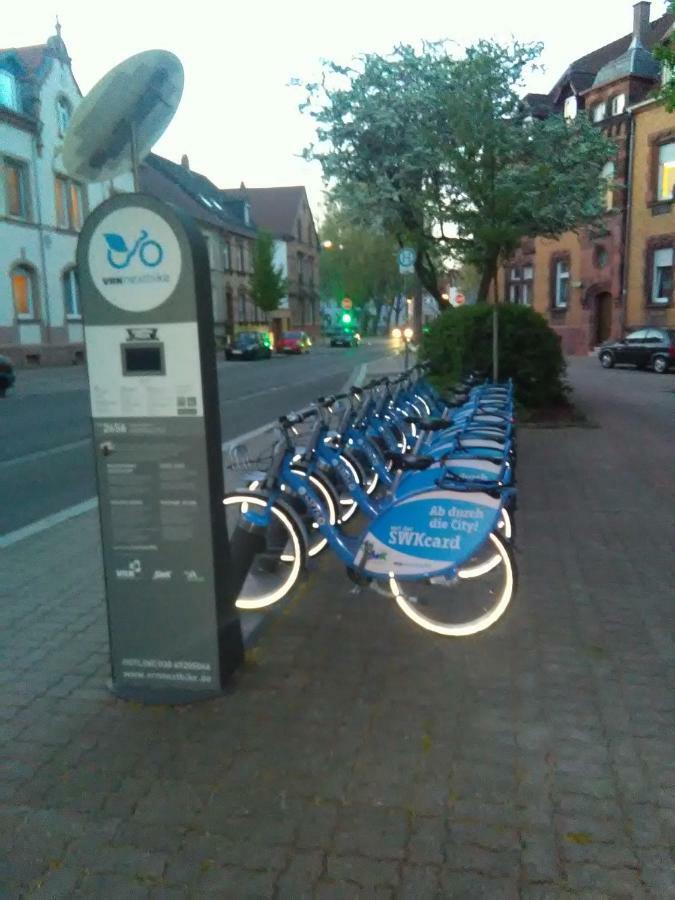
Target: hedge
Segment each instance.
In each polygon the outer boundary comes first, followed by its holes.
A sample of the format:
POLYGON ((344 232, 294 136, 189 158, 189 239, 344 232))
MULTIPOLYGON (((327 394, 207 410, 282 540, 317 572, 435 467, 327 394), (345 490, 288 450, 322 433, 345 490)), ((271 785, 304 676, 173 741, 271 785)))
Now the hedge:
MULTIPOLYGON (((502 303, 498 308, 499 324, 499 380, 512 378, 515 384, 517 401, 527 407, 540 408, 564 402, 567 390, 564 380, 566 366, 558 336, 549 326, 543 316, 528 307, 502 303)), ((441 384, 450 384, 471 371, 483 372, 490 377, 492 372, 492 332, 493 306, 484 304, 448 309, 430 324, 422 342, 421 356, 432 363, 432 373, 441 384)))

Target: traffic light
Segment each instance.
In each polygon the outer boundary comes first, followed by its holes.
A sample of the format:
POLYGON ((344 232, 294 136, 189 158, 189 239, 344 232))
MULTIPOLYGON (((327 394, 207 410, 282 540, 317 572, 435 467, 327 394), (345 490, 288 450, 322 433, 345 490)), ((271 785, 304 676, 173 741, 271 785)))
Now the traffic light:
POLYGON ((349 325, 352 321, 352 317, 351 313, 347 312, 343 312, 341 320, 344 325, 349 325))

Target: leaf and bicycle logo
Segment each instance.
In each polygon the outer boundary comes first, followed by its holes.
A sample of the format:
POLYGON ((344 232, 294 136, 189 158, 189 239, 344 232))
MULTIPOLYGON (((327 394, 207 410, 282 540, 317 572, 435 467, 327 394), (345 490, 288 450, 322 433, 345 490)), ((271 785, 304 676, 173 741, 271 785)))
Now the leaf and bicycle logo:
POLYGON ((139 236, 130 248, 123 236, 113 232, 103 234, 107 245, 107 259, 110 266, 118 270, 126 269, 137 254, 141 263, 148 268, 155 268, 161 263, 164 257, 164 252, 162 246, 150 237, 148 231, 142 229, 139 236))

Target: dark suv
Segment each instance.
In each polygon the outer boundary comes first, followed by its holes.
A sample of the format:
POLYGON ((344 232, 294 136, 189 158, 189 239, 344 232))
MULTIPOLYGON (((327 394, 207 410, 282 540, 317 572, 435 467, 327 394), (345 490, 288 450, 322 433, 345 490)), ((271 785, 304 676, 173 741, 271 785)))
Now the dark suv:
POLYGON ((643 368, 651 367, 657 374, 664 374, 671 368, 675 368, 675 330, 671 329, 643 328, 629 334, 623 339, 607 342, 600 347, 599 358, 601 365, 605 368, 610 368, 617 364, 627 364, 643 368))

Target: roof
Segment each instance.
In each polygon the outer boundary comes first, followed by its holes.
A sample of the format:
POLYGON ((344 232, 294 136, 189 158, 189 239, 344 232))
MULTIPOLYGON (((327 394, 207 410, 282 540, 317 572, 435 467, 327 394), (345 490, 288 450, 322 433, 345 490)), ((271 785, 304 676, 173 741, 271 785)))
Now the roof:
POLYGON ((257 225, 269 231, 278 237, 295 235, 297 215, 301 205, 307 198, 304 186, 284 187, 224 189, 221 193, 227 198, 233 200, 245 200, 250 203, 252 217, 257 225))
MULTIPOLYGON (((631 32, 573 61, 554 87, 550 95, 554 101, 558 100, 560 92, 565 83, 569 81, 577 94, 592 87, 598 72, 604 67, 616 60, 628 51, 633 39, 633 33, 631 32)), ((671 13, 667 13, 649 23, 645 31, 643 43, 647 49, 653 48, 665 38, 672 27, 675 18, 671 13)))
POLYGON ((219 189, 206 177, 156 154, 151 153, 140 167, 140 179, 142 190, 158 198, 175 205, 202 223, 213 227, 248 236, 255 236, 255 229, 234 217, 224 203, 219 189))
POLYGON ((47 49, 47 44, 33 46, 17 48, 6 48, 0 49, 0 57, 6 54, 13 54, 19 59, 27 73, 33 76, 42 65, 44 61, 47 49))

